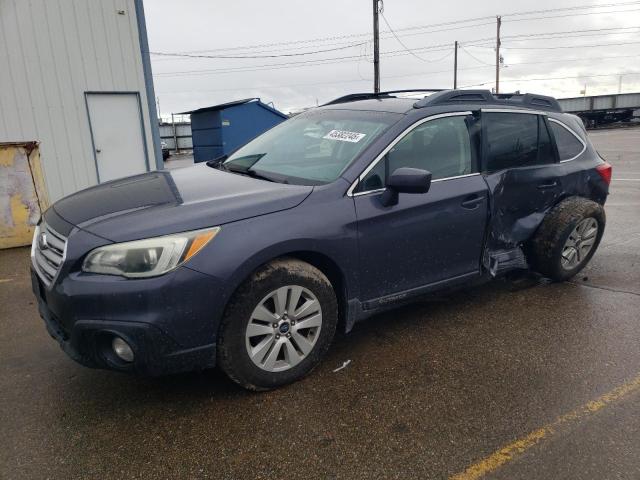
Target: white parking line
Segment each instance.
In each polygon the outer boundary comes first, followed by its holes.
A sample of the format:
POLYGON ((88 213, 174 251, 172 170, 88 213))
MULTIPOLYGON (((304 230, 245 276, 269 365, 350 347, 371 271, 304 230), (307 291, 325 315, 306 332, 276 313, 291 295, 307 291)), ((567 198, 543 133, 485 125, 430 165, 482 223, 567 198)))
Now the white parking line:
POLYGON ((636 179, 628 178, 615 178, 612 180, 617 181, 640 181, 640 178, 636 179))

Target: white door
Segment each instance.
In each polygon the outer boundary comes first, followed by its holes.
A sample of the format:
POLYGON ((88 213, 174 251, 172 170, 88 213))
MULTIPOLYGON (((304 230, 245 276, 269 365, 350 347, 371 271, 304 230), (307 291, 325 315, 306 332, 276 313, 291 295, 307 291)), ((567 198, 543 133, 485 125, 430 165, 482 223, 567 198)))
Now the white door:
POLYGON ((103 182, 148 171, 148 164, 143 135, 139 96, 135 93, 87 93, 86 96, 99 182, 103 182))

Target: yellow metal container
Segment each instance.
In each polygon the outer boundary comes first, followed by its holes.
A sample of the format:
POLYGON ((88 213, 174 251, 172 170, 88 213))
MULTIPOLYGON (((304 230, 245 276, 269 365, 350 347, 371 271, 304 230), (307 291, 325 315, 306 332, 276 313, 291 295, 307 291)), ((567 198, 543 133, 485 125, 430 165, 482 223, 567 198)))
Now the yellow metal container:
POLYGON ((40 161, 39 149, 37 142, 18 142, 14 143, 0 143, 0 249, 27 245, 31 243, 33 232, 42 212, 48 208, 48 198, 40 161))

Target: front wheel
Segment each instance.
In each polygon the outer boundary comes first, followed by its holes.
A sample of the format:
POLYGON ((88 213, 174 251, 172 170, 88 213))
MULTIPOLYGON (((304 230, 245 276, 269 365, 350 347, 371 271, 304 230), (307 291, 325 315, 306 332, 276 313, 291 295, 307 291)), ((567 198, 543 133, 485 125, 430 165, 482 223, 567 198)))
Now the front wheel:
POLYGON ((331 284, 324 274, 309 264, 293 259, 278 259, 260 268, 238 289, 226 310, 218 335, 218 364, 231 379, 245 388, 253 390, 267 390, 296 381, 311 371, 320 361, 328 349, 335 332, 338 316, 337 300, 331 284))
POLYGON ((531 258, 534 269, 553 280, 560 281, 568 280, 582 270, 595 253, 604 232, 606 220, 603 207, 597 203, 580 197, 573 197, 563 201, 548 213, 535 235, 531 245, 531 258))

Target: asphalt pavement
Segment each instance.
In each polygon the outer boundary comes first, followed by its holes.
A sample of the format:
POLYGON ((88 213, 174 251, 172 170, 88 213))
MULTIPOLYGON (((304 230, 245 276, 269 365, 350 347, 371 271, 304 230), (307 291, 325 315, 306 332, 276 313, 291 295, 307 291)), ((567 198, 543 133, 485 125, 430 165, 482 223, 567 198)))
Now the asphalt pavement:
POLYGON ((571 282, 554 284, 523 276, 461 291, 441 299, 401 308, 357 325, 352 333, 338 338, 322 365, 303 381, 272 392, 256 394, 243 391, 215 371, 156 378, 143 378, 81 367, 66 357, 47 333, 36 311, 28 277, 29 249, 0 251, 0 479, 218 478, 437 479, 640 479, 640 128, 596 131, 591 136, 598 150, 615 168, 607 210, 608 223, 603 242, 589 266, 571 282))

